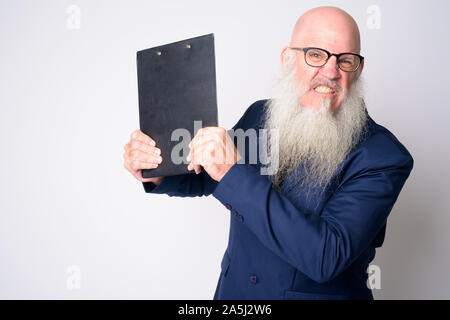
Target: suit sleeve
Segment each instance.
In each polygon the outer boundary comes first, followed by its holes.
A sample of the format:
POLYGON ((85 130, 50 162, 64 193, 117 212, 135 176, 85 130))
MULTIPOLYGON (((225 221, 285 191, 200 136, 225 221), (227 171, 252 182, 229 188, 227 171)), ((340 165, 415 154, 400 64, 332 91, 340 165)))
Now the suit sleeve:
POLYGON ((285 196, 273 189, 270 180, 263 176, 253 166, 235 164, 220 181, 213 194, 223 204, 237 211, 238 220, 249 228, 267 248, 317 282, 323 283, 335 278, 351 264, 370 244, 384 225, 391 210, 413 166, 413 159, 410 157, 401 165, 362 171, 352 178, 342 183, 329 200, 320 215, 308 215, 296 208, 285 196))

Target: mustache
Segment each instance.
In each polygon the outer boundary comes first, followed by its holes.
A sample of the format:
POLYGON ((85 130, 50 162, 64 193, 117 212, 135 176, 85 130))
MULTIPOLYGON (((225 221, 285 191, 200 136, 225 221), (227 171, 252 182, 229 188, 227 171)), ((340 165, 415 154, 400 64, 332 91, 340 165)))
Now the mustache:
POLYGON ((317 86, 318 85, 322 85, 327 86, 331 88, 335 91, 337 92, 341 92, 342 91, 342 87, 335 81, 324 78, 316 78, 311 81, 310 86, 308 90, 310 90, 317 86))

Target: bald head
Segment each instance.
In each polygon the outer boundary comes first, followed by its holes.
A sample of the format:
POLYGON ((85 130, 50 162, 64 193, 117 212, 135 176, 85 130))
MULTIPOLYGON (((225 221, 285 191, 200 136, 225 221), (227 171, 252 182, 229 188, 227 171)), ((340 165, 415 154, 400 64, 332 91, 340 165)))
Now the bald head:
POLYGON ((359 29, 354 19, 346 12, 341 9, 334 7, 319 7, 310 10, 303 14, 297 21, 294 28, 291 39, 290 46, 313 46, 338 50, 337 52, 346 52, 350 51, 356 53, 360 53, 361 46, 359 29))

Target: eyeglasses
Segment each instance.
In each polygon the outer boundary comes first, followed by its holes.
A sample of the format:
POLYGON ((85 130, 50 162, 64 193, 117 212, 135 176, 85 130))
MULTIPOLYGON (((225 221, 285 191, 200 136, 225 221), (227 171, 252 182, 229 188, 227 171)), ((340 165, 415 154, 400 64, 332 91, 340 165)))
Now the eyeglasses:
POLYGON ((324 49, 312 47, 303 48, 293 47, 289 47, 290 49, 303 51, 304 53, 305 61, 309 66, 314 67, 322 67, 327 63, 331 56, 335 56, 337 60, 338 67, 345 72, 355 72, 359 67, 364 58, 363 56, 353 53, 347 53, 335 54, 331 53, 324 49))

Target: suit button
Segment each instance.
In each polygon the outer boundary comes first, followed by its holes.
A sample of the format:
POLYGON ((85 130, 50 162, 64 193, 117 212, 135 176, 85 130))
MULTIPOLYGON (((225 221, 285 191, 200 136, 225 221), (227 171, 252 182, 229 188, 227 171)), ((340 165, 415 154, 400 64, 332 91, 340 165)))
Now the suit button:
POLYGON ((238 214, 236 210, 231 210, 231 213, 235 216, 239 215, 238 214))
POLYGON ((229 211, 231 208, 232 208, 230 204, 227 203, 225 206, 229 211))
POLYGON ((253 276, 250 276, 250 281, 252 284, 256 284, 258 281, 257 277, 255 275, 251 275, 253 276))
POLYGON ((244 220, 242 215, 238 215, 238 219, 240 222, 244 222, 242 221, 244 220))

